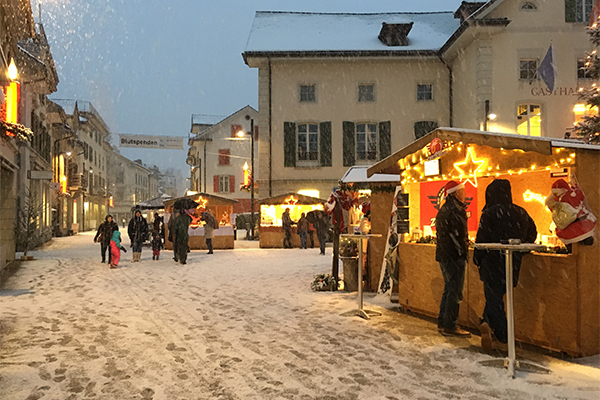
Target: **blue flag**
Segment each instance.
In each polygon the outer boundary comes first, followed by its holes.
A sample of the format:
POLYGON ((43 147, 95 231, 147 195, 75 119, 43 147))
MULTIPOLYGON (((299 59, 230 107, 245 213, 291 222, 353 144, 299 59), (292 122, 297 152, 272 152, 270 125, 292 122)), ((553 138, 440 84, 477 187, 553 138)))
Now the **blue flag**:
POLYGON ((552 44, 551 44, 542 62, 538 68, 538 72, 540 76, 550 91, 554 91, 555 81, 555 69, 553 61, 553 57, 552 44))

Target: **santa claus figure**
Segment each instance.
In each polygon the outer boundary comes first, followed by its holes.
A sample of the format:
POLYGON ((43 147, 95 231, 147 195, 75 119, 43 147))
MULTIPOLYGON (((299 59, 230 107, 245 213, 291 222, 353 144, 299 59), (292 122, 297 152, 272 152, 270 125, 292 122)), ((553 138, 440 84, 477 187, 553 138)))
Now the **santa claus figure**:
POLYGON ((553 221, 556 226, 556 234, 561 241, 566 245, 574 243, 579 243, 589 245, 593 244, 593 239, 596 222, 596 218, 590 210, 583 192, 577 184, 571 185, 562 179, 558 179, 552 186, 551 193, 546 200, 546 205, 552 212, 553 221))

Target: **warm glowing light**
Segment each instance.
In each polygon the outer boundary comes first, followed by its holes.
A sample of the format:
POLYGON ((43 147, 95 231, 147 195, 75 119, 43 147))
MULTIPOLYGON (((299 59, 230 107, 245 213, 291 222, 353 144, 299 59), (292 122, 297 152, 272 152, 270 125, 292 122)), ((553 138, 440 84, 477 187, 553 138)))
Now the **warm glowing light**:
POLYGON ((109 201, 109 207, 114 207, 114 200, 113 196, 110 196, 109 201))
POLYGON ((202 196, 199 196, 199 199, 195 201, 200 204, 200 206, 196 208, 205 209, 206 207, 206 203, 207 205, 208 200, 203 198, 202 196))
POLYGON ((460 172, 460 177, 462 180, 464 175, 468 176, 465 182, 469 182, 475 187, 477 187, 477 174, 484 166, 486 160, 482 159, 475 159, 472 146, 467 149, 467 154, 465 160, 461 162, 454 163, 454 168, 460 172))
POLYGON ((537 201, 538 202, 544 205, 545 205, 546 196, 542 195, 543 194, 535 193, 533 192, 528 189, 523 193, 523 197, 524 201, 529 202, 537 201))
POLYGON ((586 111, 586 107, 585 104, 577 104, 573 107, 573 111, 577 113, 584 113, 586 111))
POLYGON ((495 113, 492 113, 488 115, 489 120, 493 120, 492 121, 496 120, 497 116, 495 113))
POLYGON ((236 135, 237 135, 238 138, 243 138, 245 134, 245 132, 241 130, 239 131, 238 131, 236 135))
POLYGON ((66 194, 67 192, 67 177, 64 175, 62 175, 60 179, 60 189, 62 194, 66 194))
POLYGON ((18 123, 18 107, 20 92, 20 84, 17 82, 11 82, 6 88, 6 99, 5 103, 6 107, 6 122, 13 123, 18 123))
POLYGON ((13 81, 18 78, 18 71, 13 58, 11 58, 11 60, 10 64, 8 68, 8 74, 9 78, 13 81))
POLYGON ((298 193, 299 194, 306 196, 317 198, 319 198, 320 193, 318 190, 314 190, 309 189, 305 190, 299 190, 298 193))
POLYGON ((288 205, 296 205, 298 203, 298 199, 291 195, 289 198, 285 199, 285 204, 288 205))

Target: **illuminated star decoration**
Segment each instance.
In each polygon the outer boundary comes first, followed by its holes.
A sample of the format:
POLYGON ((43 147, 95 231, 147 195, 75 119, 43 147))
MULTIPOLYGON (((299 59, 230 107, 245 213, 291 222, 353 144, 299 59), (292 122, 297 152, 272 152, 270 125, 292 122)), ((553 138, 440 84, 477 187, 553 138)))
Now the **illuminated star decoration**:
POLYGON ((288 205, 296 205, 298 203, 298 199, 294 198, 293 194, 292 196, 285 200, 285 203, 288 205))
POLYGON ((199 206, 203 211, 206 207, 206 203, 207 205, 208 200, 203 198, 204 197, 200 196, 197 202, 200 203, 200 206, 199 206))
POLYGON ((463 182, 469 182, 475 187, 477 187, 477 174, 483 167, 485 163, 485 160, 478 160, 474 158, 473 150, 472 146, 467 149, 467 154, 465 160, 461 162, 454 163, 454 168, 460 172, 460 177, 462 180, 464 175, 468 178, 463 182), (473 178, 473 180, 470 179, 473 178))

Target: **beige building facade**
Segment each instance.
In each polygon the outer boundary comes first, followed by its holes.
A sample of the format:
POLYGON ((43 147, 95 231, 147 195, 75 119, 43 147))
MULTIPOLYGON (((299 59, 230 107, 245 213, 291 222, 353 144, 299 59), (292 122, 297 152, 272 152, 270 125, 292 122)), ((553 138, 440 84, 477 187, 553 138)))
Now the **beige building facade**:
POLYGON ((288 192, 309 190, 326 198, 350 166, 373 164, 437 127, 444 126, 559 138, 586 112, 577 97, 578 86, 590 83, 580 68, 587 52, 592 50, 585 30, 591 8, 574 1, 551 1, 493 0, 479 3, 464 2, 456 12, 422 13, 342 14, 257 12, 244 55, 245 63, 259 71, 259 124, 264 127, 259 143, 261 199, 288 192), (537 72, 551 45, 554 58, 553 69, 555 86, 552 91, 537 72), (402 39, 399 46, 389 37, 402 39), (306 31, 307 35, 296 35, 300 31, 306 31))

